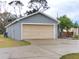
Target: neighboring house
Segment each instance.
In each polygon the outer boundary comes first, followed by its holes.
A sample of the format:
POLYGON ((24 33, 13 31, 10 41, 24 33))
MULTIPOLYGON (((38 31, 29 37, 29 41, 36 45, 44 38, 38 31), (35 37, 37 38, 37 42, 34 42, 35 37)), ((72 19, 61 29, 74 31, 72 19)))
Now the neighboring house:
POLYGON ((79 35, 79 28, 74 28, 73 33, 75 35, 79 35))
POLYGON ((23 17, 19 19, 17 19, 11 23, 6 26, 5 26, 7 33, 8 31, 8 36, 16 40, 21 40, 34 39, 57 39, 58 35, 57 30, 58 21, 50 17, 45 14, 40 12, 35 12, 37 13, 34 13, 30 15, 23 17))

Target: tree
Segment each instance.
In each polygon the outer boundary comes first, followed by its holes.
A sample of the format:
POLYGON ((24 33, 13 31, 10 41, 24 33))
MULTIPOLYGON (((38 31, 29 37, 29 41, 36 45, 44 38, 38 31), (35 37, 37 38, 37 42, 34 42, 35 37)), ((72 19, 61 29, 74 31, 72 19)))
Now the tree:
POLYGON ((17 16, 17 14, 15 9, 16 5, 19 9, 20 16, 22 16, 21 13, 22 6, 24 6, 24 4, 20 1, 12 1, 8 4, 11 5, 12 5, 17 16))
MULTIPOLYGON (((47 10, 49 8, 47 4, 47 1, 45 0, 30 0, 28 4, 28 8, 32 9, 32 11, 26 11, 29 15, 29 12, 31 12, 33 13, 37 11, 41 11, 39 10, 43 11, 47 10)), ((30 14, 31 14, 32 13, 30 13, 30 14)))
POLYGON ((4 25, 5 26, 16 19, 17 18, 16 15, 14 15, 6 11, 2 13, 0 13, 0 19, 3 21, 4 25))
POLYGON ((25 15, 26 14, 28 15, 34 13, 38 10, 34 9, 29 11, 26 11, 25 15))
POLYGON ((5 30, 4 23, 1 19, 0 17, 0 34, 2 34, 5 30))
POLYGON ((0 13, 0 34, 4 32, 5 30, 5 26, 7 25, 16 19, 16 16, 12 15, 12 14, 6 11, 2 13, 0 13))
POLYGON ((59 18, 57 19, 60 21, 59 26, 61 30, 61 35, 62 35, 64 28, 67 32, 68 34, 69 30, 69 29, 73 27, 73 24, 71 20, 65 15, 63 16, 62 16, 59 18))
POLYGON ((74 23, 73 24, 74 29, 75 28, 79 28, 79 26, 77 22, 76 22, 74 23))

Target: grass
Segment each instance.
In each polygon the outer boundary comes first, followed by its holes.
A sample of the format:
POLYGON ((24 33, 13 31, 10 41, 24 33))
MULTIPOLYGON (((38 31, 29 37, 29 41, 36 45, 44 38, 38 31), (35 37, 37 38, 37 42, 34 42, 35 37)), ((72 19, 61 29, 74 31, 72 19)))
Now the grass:
POLYGON ((61 57, 60 59, 79 59, 79 53, 70 53, 72 54, 68 54, 61 57))
POLYGON ((0 48, 13 47, 24 46, 32 44, 30 42, 21 40, 22 41, 17 41, 10 38, 4 38, 4 36, 2 35, 0 35, 0 48))
POLYGON ((74 40, 79 40, 79 35, 74 35, 73 39, 74 37, 74 40))

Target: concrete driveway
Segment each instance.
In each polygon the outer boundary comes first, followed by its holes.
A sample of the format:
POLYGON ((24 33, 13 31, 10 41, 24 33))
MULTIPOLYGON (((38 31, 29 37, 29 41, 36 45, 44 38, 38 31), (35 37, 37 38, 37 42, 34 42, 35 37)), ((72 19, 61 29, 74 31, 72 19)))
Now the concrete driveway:
POLYGON ((33 44, 29 46, 18 47, 8 48, 1 48, 0 51, 0 59, 58 59, 63 55, 71 53, 79 53, 79 41, 77 40, 31 40, 29 41, 33 44))

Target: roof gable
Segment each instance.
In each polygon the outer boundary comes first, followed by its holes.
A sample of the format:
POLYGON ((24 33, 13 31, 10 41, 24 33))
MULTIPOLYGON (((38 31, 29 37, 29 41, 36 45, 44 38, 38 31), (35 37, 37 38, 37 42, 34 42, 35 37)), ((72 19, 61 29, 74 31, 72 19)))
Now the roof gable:
POLYGON ((40 12, 36 12, 36 13, 31 14, 27 16, 25 16, 21 18, 15 20, 6 26, 4 27, 6 28, 19 21, 25 18, 27 18, 37 14, 41 14, 49 18, 58 23, 58 21, 49 16, 44 13, 40 12))

